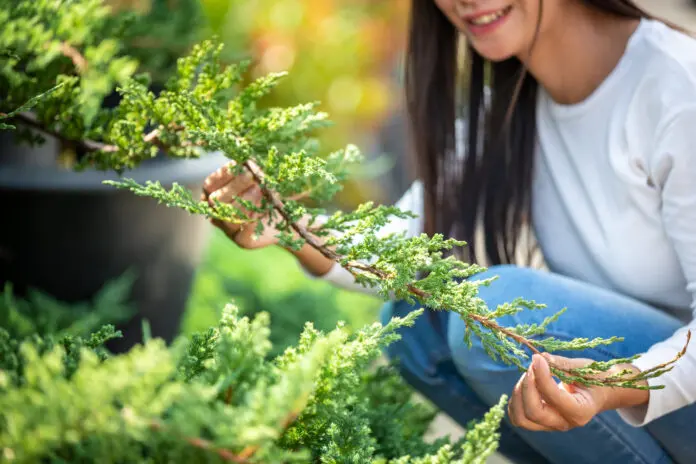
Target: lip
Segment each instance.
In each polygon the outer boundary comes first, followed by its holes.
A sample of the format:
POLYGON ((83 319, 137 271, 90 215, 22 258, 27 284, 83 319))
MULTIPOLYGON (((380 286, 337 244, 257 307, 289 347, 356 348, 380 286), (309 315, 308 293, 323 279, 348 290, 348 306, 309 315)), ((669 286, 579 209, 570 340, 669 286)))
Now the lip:
POLYGON ((467 22, 478 18, 482 16, 484 16, 495 13, 502 10, 509 8, 509 4, 508 6, 501 7, 499 8, 476 12, 461 16, 462 19, 467 22))
POLYGON ((510 5, 504 7, 485 11, 482 11, 460 16, 465 23, 466 27, 471 35, 477 37, 483 36, 493 32, 506 22, 512 10, 512 6, 510 5), (486 15, 493 14, 502 10, 509 10, 505 15, 489 24, 483 25, 476 25, 471 23, 470 21, 486 15))

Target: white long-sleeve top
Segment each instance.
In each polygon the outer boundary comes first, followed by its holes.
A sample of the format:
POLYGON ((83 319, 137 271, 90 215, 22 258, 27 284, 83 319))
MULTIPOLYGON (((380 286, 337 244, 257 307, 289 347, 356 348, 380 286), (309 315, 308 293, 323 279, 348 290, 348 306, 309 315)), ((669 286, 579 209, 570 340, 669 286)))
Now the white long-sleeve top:
MULTIPOLYGON (((534 232, 549 270, 617 291, 667 310, 684 321, 685 326, 667 339, 654 345, 635 362, 637 368, 646 369, 670 360, 683 348, 688 327, 696 333, 696 195, 696 41, 656 21, 644 20, 631 39, 619 64, 591 96, 579 104, 560 105, 540 88, 537 113, 538 146, 532 199, 534 232)), ((641 426, 696 401, 696 343, 691 343, 687 353, 670 372, 649 382, 666 386, 663 390, 651 391, 648 405, 619 411, 624 420, 635 426, 641 426)), ((413 211, 420 218, 392 221, 381 232, 406 231, 409 237, 422 233, 423 196, 421 183, 415 182, 397 204, 401 209, 413 211)), ((366 292, 375 291, 355 284, 351 275, 336 264, 323 278, 340 287, 366 292)))

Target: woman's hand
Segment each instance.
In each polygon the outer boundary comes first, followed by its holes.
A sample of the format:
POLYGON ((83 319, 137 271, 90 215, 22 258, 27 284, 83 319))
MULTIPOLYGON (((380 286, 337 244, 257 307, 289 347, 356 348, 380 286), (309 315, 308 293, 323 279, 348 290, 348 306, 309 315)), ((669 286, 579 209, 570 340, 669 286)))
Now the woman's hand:
MULTIPOLYGON (((234 165, 233 162, 209 175, 204 181, 202 199, 212 206, 217 202, 232 204, 252 219, 248 223, 241 224, 211 219, 212 224, 219 228, 234 242, 241 247, 247 249, 256 249, 278 244, 278 231, 275 226, 269 225, 269 215, 256 213, 246 210, 237 199, 241 198, 250 201, 254 206, 259 206, 263 198, 263 192, 250 174, 246 172, 240 175, 235 175, 230 172, 230 167, 234 165), (259 221, 263 222, 264 230, 260 236, 255 236, 255 230, 259 221)), ((288 249, 308 272, 316 276, 323 276, 333 267, 334 262, 306 243, 299 251, 288 249)), ((308 215, 296 221, 298 225, 305 227, 309 224, 310 216, 308 215)), ((295 232, 295 239, 299 236, 295 232)), ((298 195, 295 199, 302 198, 298 195)))
MULTIPOLYGON (((608 410, 645 404, 649 401, 649 393, 643 390, 607 387, 590 387, 579 385, 558 384, 552 376, 549 366, 550 361, 554 366, 565 370, 583 367, 593 361, 588 359, 567 358, 545 354, 533 356, 531 365, 527 372, 523 374, 513 391, 508 407, 508 414, 513 425, 533 431, 565 431, 586 425, 598 413, 608 410)), ((617 365, 604 375, 611 375, 626 369, 637 370, 633 365, 617 365)))
POLYGON ((268 215, 262 215, 246 210, 237 200, 241 198, 249 201, 256 206, 260 205, 263 195, 261 189, 249 173, 235 175, 230 172, 230 167, 234 165, 233 162, 228 165, 221 167, 206 178, 203 185, 203 200, 207 200, 213 207, 215 201, 234 205, 252 219, 250 223, 238 224, 212 219, 212 224, 219 228, 232 240, 242 248, 251 249, 261 248, 278 243, 276 236, 278 232, 275 228, 267 225, 268 215), (255 231, 258 221, 264 221, 264 232, 258 237, 254 236, 255 231))

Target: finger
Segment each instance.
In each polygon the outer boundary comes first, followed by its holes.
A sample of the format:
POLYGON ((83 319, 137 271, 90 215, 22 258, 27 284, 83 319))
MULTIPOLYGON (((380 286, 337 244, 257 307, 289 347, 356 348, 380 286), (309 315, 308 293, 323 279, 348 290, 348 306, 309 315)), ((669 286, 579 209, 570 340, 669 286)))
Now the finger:
POLYGON ((513 390, 510 401, 508 403, 508 415, 511 422, 514 426, 532 431, 549 431, 550 429, 541 425, 531 421, 525 416, 523 403, 524 401, 522 394, 522 383, 524 382, 526 374, 524 374, 518 382, 513 390))
POLYGON ((228 183, 235 175, 234 173, 230 172, 231 168, 235 166, 235 162, 233 161, 228 163, 209 175, 204 181, 203 186, 203 191, 208 195, 217 190, 228 183))
POLYGON ((553 430, 566 431, 570 429, 570 423, 548 404, 543 401, 535 382, 534 370, 531 367, 525 376, 521 386, 521 393, 524 412, 525 417, 530 421, 553 430))
POLYGON ((570 370, 585 367, 593 362, 593 360, 584 358, 569 358, 561 356, 555 356, 548 353, 544 353, 542 355, 549 365, 563 370, 570 370))
POLYGON ((247 175, 233 177, 228 183, 210 194, 210 198, 213 202, 232 203, 234 199, 242 195, 250 188, 255 185, 253 179, 247 175))
MULTIPOLYGON (((258 185, 254 185, 239 197, 231 202, 232 206, 236 207, 239 211, 247 216, 250 220, 254 220, 260 216, 260 213, 248 210, 237 199, 241 198, 250 202, 255 205, 259 205, 263 196, 261 190, 258 185)), ((221 229, 231 238, 235 240, 238 233, 245 229, 245 225, 213 218, 211 221, 212 224, 221 229)), ((212 204, 212 199, 208 202, 212 204)), ((247 227, 251 227, 249 224, 247 227)))
POLYGON ((231 223, 224 221, 218 220, 220 219, 211 218, 210 221, 214 226, 218 228, 223 232, 224 232, 227 237, 234 241, 236 237, 236 235, 239 231, 239 227, 231 223))
POLYGON ((552 375, 546 359, 539 355, 534 355, 532 363, 536 385, 543 401, 549 404, 565 418, 570 416, 575 417, 582 415, 581 407, 570 393, 557 384, 552 375))
MULTIPOLYGON (((237 197, 249 202, 254 206, 259 207, 263 198, 263 194, 260 188, 257 184, 253 184, 252 186, 245 191, 242 195, 237 197)), ((259 213, 248 209, 244 206, 243 206, 241 202, 235 201, 233 205, 237 208, 248 217, 251 219, 258 217, 259 213)))

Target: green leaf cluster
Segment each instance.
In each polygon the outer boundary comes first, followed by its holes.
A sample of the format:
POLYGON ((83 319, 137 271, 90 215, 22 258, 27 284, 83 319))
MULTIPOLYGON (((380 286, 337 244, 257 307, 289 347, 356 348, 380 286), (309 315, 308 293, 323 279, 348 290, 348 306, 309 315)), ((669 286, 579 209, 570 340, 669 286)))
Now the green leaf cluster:
POLYGON ((10 0, 0 0, 0 92, 3 96, 0 111, 7 113, 59 84, 59 88, 36 106, 41 121, 47 128, 58 129, 68 137, 76 139, 83 137, 97 138, 107 112, 101 108, 103 100, 116 86, 125 83, 137 70, 137 62, 129 57, 120 55, 121 45, 118 36, 121 24, 113 19, 108 8, 102 0, 35 0, 30 2, 10 0))

